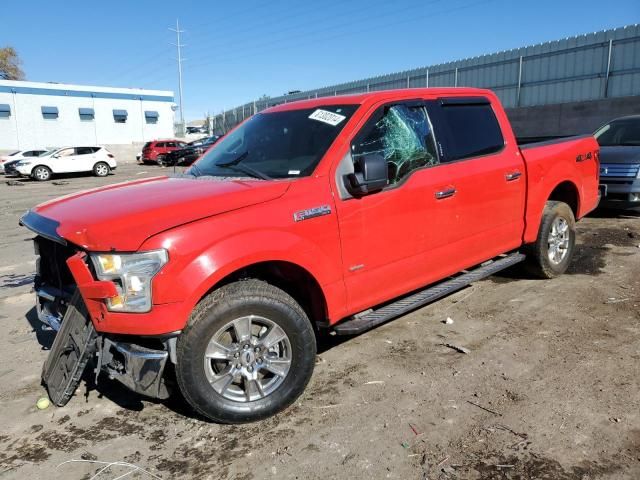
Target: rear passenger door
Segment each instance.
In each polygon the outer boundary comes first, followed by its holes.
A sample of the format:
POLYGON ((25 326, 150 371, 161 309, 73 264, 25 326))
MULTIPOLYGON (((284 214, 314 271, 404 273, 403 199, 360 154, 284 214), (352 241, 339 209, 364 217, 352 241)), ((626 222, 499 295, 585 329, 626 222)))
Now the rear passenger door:
POLYGON ((96 161, 95 154, 95 149, 92 147, 77 147, 76 150, 75 161, 76 167, 75 165, 76 171, 91 171, 96 161))
POLYGON ((452 180, 449 193, 457 199, 454 212, 448 223, 448 236, 456 246, 456 261, 460 268, 465 268, 520 246, 524 227, 524 217, 526 186, 524 163, 515 141, 506 142, 495 112, 488 98, 482 97, 452 97, 428 101, 428 110, 432 119, 442 163, 449 172, 452 180))

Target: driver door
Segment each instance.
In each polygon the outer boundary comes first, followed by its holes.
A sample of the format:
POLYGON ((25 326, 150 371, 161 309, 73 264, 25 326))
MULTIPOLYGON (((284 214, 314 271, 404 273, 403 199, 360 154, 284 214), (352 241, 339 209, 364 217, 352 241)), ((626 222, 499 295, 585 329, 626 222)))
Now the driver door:
POLYGON ((376 109, 361 131, 351 141, 350 150, 338 167, 335 180, 338 193, 336 203, 343 257, 343 271, 350 312, 360 311, 422 286, 438 276, 444 263, 436 258, 446 257, 450 239, 447 228, 457 204, 456 197, 438 198, 438 193, 446 190, 451 181, 448 170, 439 167, 440 161, 425 103, 415 102, 387 104, 376 109), (350 196, 343 185, 344 175, 353 172, 354 158, 370 154, 382 155, 388 162, 388 186, 381 191, 359 197, 350 196))

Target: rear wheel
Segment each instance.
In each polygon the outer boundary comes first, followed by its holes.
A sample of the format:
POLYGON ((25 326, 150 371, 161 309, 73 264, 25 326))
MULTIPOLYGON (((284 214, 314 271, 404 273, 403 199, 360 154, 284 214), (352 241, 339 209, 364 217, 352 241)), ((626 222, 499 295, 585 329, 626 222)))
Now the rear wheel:
POLYGON ((530 272, 541 278, 553 278, 560 275, 566 271, 574 254, 575 246, 575 218, 572 210, 566 203, 555 201, 548 201, 545 206, 537 239, 535 243, 529 246, 529 254, 527 260, 527 266, 530 272))
POLYGON ((104 177, 108 175, 110 171, 110 168, 108 164, 104 162, 99 162, 94 165, 93 170, 95 176, 100 177, 104 177))
POLYGON ((176 370, 178 383, 185 398, 198 413, 214 421, 226 423, 241 423, 259 420, 275 414, 289 406, 304 390, 312 374, 315 362, 316 344, 312 326, 304 311, 287 293, 271 285, 257 280, 246 280, 227 285, 213 292, 196 307, 186 328, 178 341, 178 360, 176 370))
POLYGON ((159 166, 160 165, 162 167, 166 166, 165 163, 165 155, 158 155, 156 160, 159 166))
POLYGON ((40 181, 46 181, 50 179, 52 174, 51 170, 47 167, 42 165, 38 166, 36 166, 32 171, 32 176, 35 180, 40 181))

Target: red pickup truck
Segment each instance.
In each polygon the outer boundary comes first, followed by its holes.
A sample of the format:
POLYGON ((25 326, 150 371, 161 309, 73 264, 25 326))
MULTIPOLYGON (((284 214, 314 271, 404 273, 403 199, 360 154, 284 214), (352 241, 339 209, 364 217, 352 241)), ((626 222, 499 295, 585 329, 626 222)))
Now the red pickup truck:
POLYGON ((210 420, 233 423, 258 420, 286 408, 303 392, 314 368, 317 335, 326 332, 357 334, 523 260, 533 273, 549 279, 565 272, 574 252, 575 222, 598 205, 598 144, 589 136, 519 146, 497 97, 490 91, 466 88, 390 90, 360 95, 323 98, 280 105, 256 114, 228 134, 183 175, 146 179, 82 192, 36 206, 22 217, 21 224, 34 231, 38 265, 35 286, 39 318, 58 331, 42 376, 53 402, 61 406, 69 400, 90 357, 95 359, 96 376, 102 371, 141 394, 166 399, 174 382, 192 407, 210 420))

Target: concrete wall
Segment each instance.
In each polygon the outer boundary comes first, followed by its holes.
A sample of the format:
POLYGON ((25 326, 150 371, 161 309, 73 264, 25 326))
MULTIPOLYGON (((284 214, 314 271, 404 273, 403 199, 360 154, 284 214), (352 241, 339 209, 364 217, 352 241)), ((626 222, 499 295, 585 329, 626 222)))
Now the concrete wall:
POLYGON ((0 81, 0 104, 9 105, 12 113, 7 117, 0 117, 0 149, 45 148, 72 145, 132 145, 159 138, 169 138, 174 136, 173 93, 162 91, 38 83, 0 81), (43 118, 42 106, 57 107, 59 116, 54 119, 43 118), (127 119, 125 123, 115 123, 113 110, 127 110, 127 119), (79 108, 90 108, 94 110, 94 119, 82 120, 79 113, 79 108), (146 119, 145 111, 159 112, 156 124, 146 119))
POLYGON ((593 133, 596 128, 610 120, 624 115, 640 114, 640 95, 631 97, 613 98, 598 100, 507 109, 507 113, 512 124, 517 137, 532 137, 561 136, 593 133))

